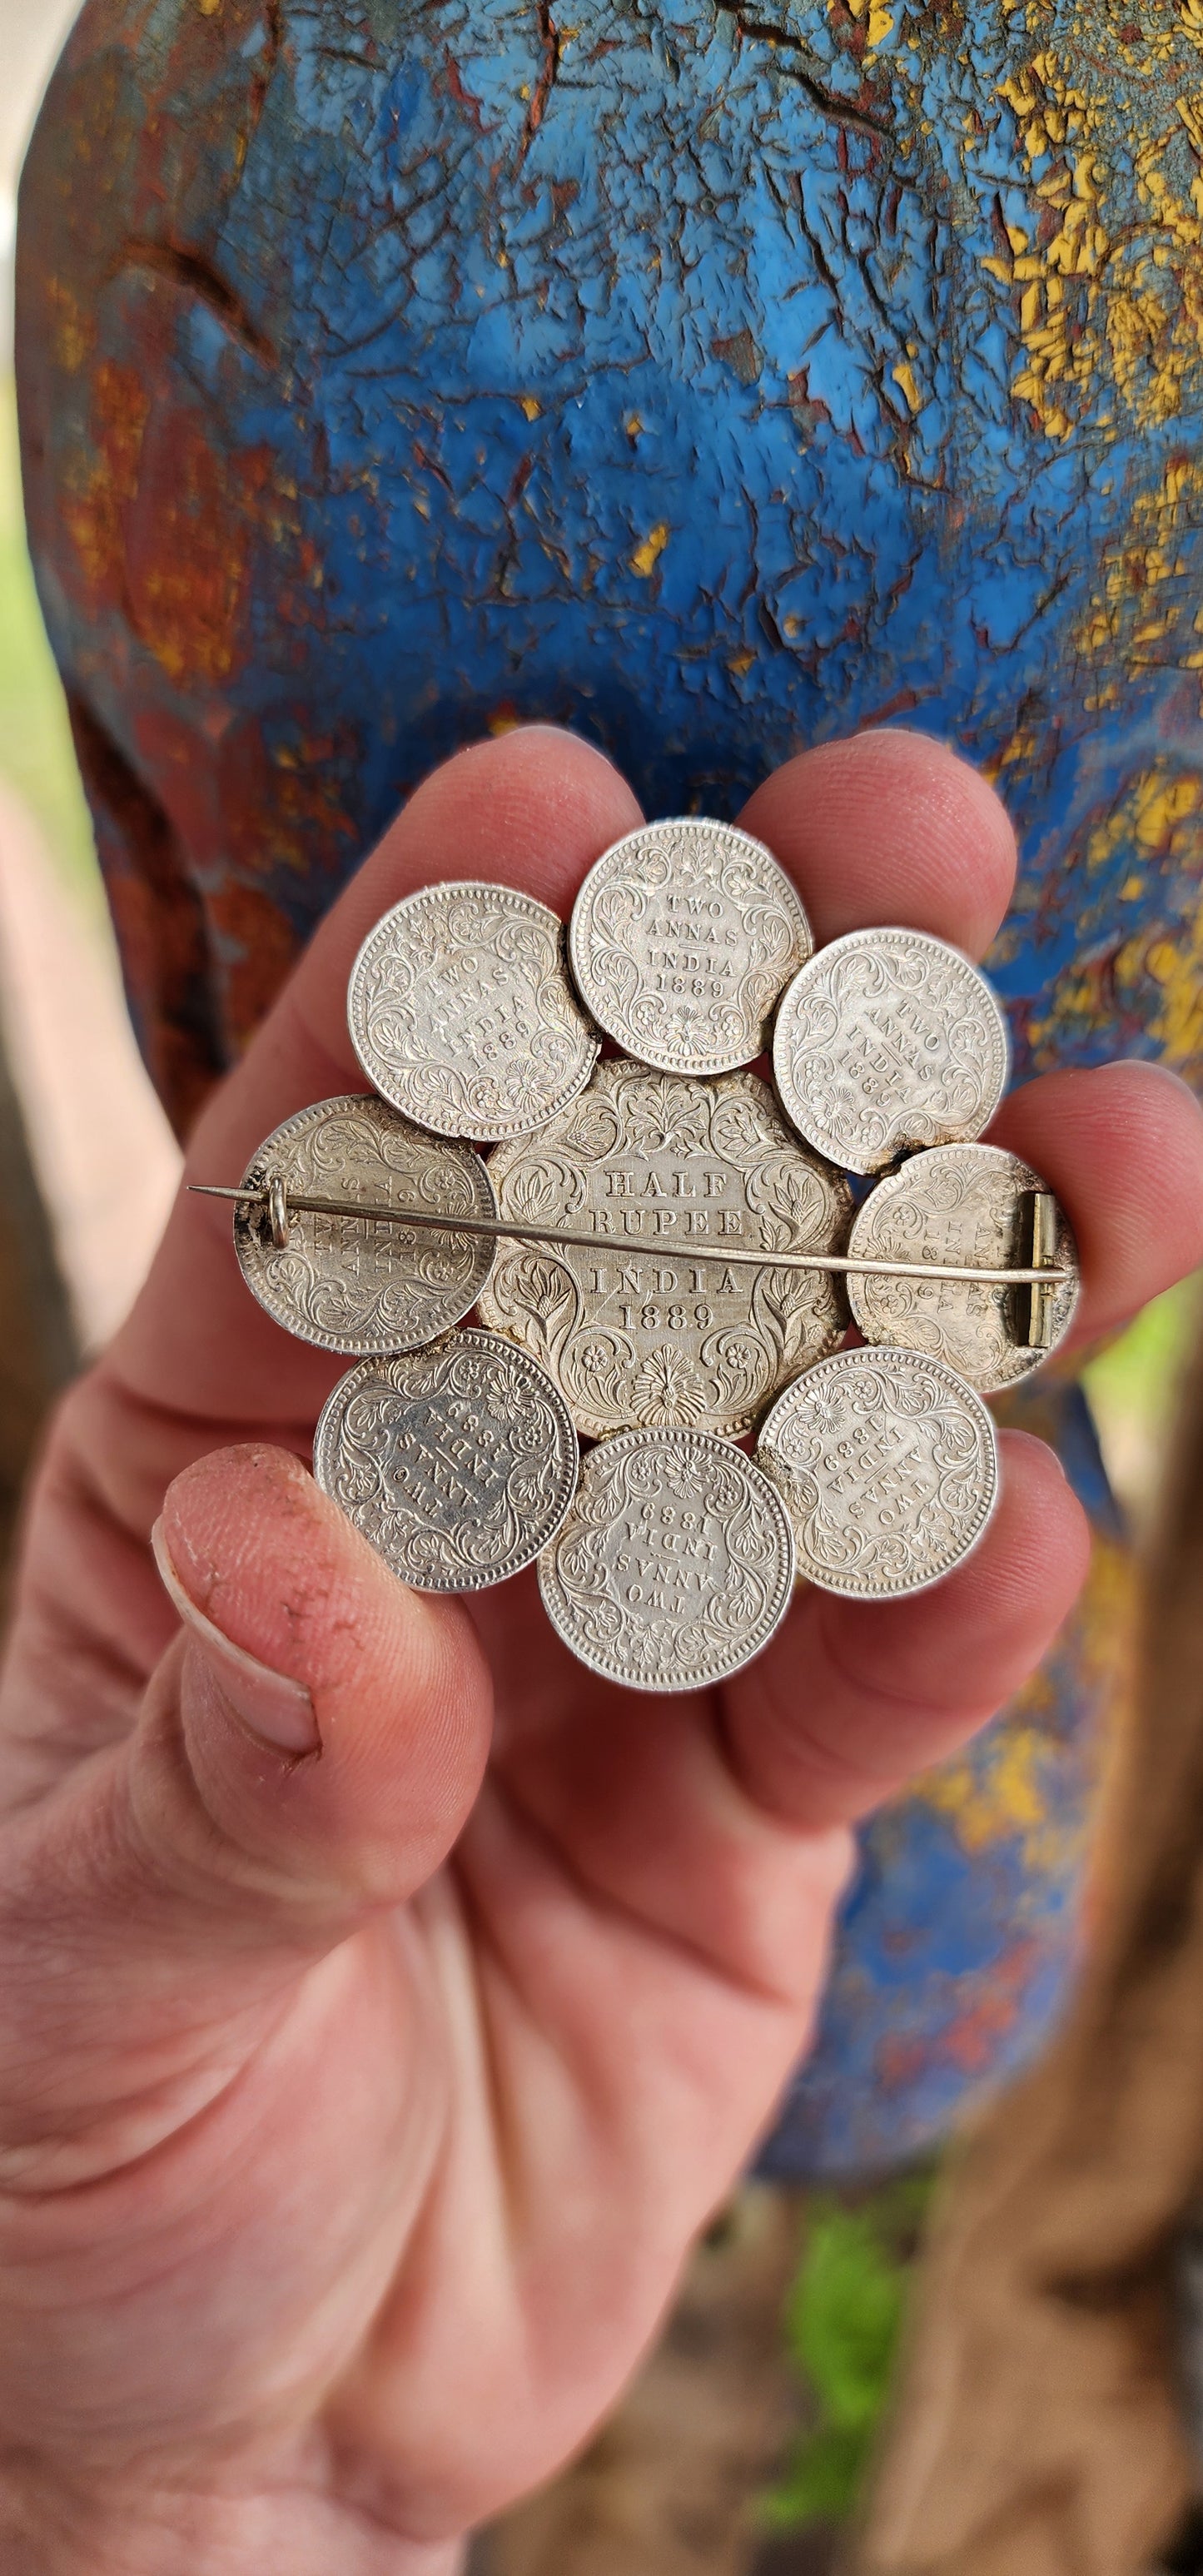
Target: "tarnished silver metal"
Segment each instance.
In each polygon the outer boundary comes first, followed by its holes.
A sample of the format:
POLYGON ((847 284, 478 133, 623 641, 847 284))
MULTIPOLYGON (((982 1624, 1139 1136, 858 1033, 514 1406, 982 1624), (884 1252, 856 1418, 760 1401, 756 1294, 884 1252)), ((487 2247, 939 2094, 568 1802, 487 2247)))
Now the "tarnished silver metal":
POLYGON ((998 1496, 998 1467, 994 1425, 980 1397, 943 1361, 912 1350, 857 1348, 829 1357, 786 1389, 761 1426, 756 1459, 783 1495, 793 1525, 799 1574, 827 1591, 878 1601, 922 1590, 950 1572, 982 1538, 998 1496))
POLYGON ((277 1253, 287 1250, 290 1238, 290 1222, 285 1181, 282 1175, 277 1171, 272 1173, 268 1183, 267 1208, 272 1244, 277 1253))
POLYGON ((764 1082, 746 1071, 707 1080, 674 1077, 618 1058, 601 1063, 584 1095, 532 1140, 498 1147, 489 1163, 501 1222, 569 1227, 589 1243, 535 1249, 518 1241, 502 1246, 480 1312, 485 1323, 521 1343, 555 1377, 580 1431, 599 1438, 634 1425, 693 1425, 733 1436, 750 1427, 778 1387, 835 1343, 847 1320, 839 1292, 829 1275, 767 1265, 755 1256, 809 1249, 824 1254, 842 1241, 852 1208, 847 1183, 790 1135, 764 1082), (729 1248, 742 1262, 698 1259, 729 1248))
POLYGON ((799 1133, 831 1161, 860 1175, 881 1172, 905 1150, 978 1137, 990 1120, 1005 1088, 1010 1061, 1006 1022, 988 983, 960 952, 924 934, 897 927, 856 931, 828 944, 800 969, 781 1001, 773 1037, 773 1067, 782 1107, 799 1133))
MULTIPOLYGON (((976 1281, 989 1285, 1032 1286, 1044 1297, 1071 1274, 1051 1266, 1041 1237, 1041 1267, 980 1268, 893 1260, 865 1261, 847 1255, 788 1252, 742 1252, 728 1243, 721 1247, 696 1242, 690 1257, 696 1262, 761 1270, 776 1266, 842 1277, 849 1273, 976 1281)), ((451 1231, 495 1240, 503 1236, 558 1247, 595 1248, 596 1237, 581 1228, 543 1225, 506 1218, 457 1215, 453 1227, 404 1200, 391 1207, 379 1202, 352 1202, 333 1196, 283 1192, 279 1202, 286 1220, 290 1209, 328 1217, 351 1216, 441 1233, 451 1231)), ((254 1209, 270 1205, 271 1192, 240 1186, 188 1183, 188 1194, 212 1197, 254 1209)))
POLYGON ((416 1204, 433 1217, 493 1217, 494 1203, 486 1165, 470 1148, 432 1138, 372 1096, 348 1095, 311 1106, 283 1123, 258 1150, 245 1175, 244 1189, 258 1194, 235 1205, 234 1244, 243 1275, 258 1301, 282 1328, 310 1343, 350 1356, 392 1352, 431 1342, 474 1306, 492 1267, 494 1247, 488 1238, 431 1231, 354 1214, 355 1202, 416 1204), (297 1199, 328 1194, 342 1202, 350 1214, 311 1213, 297 1199))
POLYGON ((467 1593, 493 1585, 523 1570, 555 1536, 573 1499, 579 1469, 576 1436, 562 1400, 546 1376, 522 1351, 488 1333, 470 1329, 449 1334, 428 1349, 359 1364, 338 1383, 319 1418, 314 1443, 314 1471, 318 1482, 403 1581, 420 1590, 467 1593))
POLYGON ((571 918, 568 952, 579 992, 599 1025, 629 1053, 653 1067, 676 1073, 711 1075, 751 1063, 766 1047, 774 1004, 814 944, 803 906, 784 870, 761 843, 733 827, 700 817, 650 823, 619 841, 596 862, 581 887, 571 918))
POLYGON ((566 968, 564 927, 547 907, 507 887, 463 881, 433 886, 409 896, 386 914, 365 940, 353 967, 348 991, 348 1025, 357 1056, 373 1086, 402 1113, 440 1135, 485 1143, 532 1132, 581 1091, 596 1060, 601 1042, 572 993, 566 968))
POLYGON ((1011 1338, 1043 1356, 1053 1348, 1059 1338, 1054 1283, 1061 1212, 1053 1194, 1042 1184, 1024 1193, 1019 1238, 1023 1256, 1040 1264, 1047 1276, 1033 1280, 1026 1295, 1010 1299, 1011 1338))
MULTIPOLYGON (((842 1277, 849 1273, 976 1281, 989 1285, 1032 1286, 1044 1296, 1069 1275, 1042 1257, 1042 1267, 981 1268, 920 1262, 859 1260, 847 1255, 788 1252, 742 1252, 728 1244, 722 1248, 697 1242, 690 1257, 697 1262, 762 1270, 776 1266, 842 1277)), ((580 1228, 541 1225, 510 1218, 457 1216, 452 1227, 405 1201, 389 1207, 380 1202, 351 1202, 334 1196, 284 1193, 280 1203, 286 1218, 290 1209, 329 1217, 352 1216, 422 1230, 461 1232, 494 1241, 502 1237, 560 1247, 595 1248, 596 1237, 580 1228)), ((254 1209, 269 1205, 270 1193, 241 1186, 188 1183, 187 1194, 212 1197, 254 1209)))
POLYGON ((789 1606, 795 1556, 788 1514, 769 1480, 741 1451, 720 1437, 685 1429, 639 1429, 607 1440, 585 1454, 576 1500, 557 1538, 539 1559, 540 1591, 551 1622, 577 1658, 612 1681, 649 1692, 687 1691, 716 1684, 740 1669, 766 1645, 789 1606))
POLYGON ((943 1146, 914 1156, 876 1186, 856 1215, 849 1247, 852 1256, 997 1268, 1030 1263, 1036 1251, 1057 1276, 1047 1289, 1036 1279, 1026 1287, 875 1274, 849 1273, 848 1292, 855 1319, 867 1341, 927 1351, 945 1361, 981 1393, 1002 1389, 1027 1376, 1067 1334, 1079 1299, 1076 1247, 1067 1218, 1036 1173, 1018 1157, 1000 1148, 973 1143, 943 1146))

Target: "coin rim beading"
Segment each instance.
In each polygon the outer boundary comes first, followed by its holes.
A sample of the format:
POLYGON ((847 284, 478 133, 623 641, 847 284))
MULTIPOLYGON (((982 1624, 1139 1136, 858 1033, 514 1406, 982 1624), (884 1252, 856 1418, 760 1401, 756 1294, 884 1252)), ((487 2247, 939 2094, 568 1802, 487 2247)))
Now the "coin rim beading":
POLYGON ((313 1469, 315 1480, 398 1580, 412 1590, 448 1598, 489 1589, 525 1571, 557 1539, 578 1490, 581 1463, 579 1442, 567 1408, 554 1382, 530 1355, 503 1337, 477 1327, 449 1331, 430 1343, 406 1352, 365 1357, 343 1375, 327 1398, 314 1430, 313 1469), (335 1409, 349 1393, 351 1380, 360 1374, 405 1366, 406 1361, 428 1361, 444 1350, 467 1345, 488 1347, 537 1379, 566 1440, 559 1515, 549 1532, 540 1534, 521 1557, 511 1558, 497 1571, 479 1570, 465 1582, 416 1584, 392 1564, 326 1482, 319 1461, 323 1437, 330 1438, 335 1409))
POLYGON ((566 1647, 582 1665, 619 1687, 665 1696, 718 1687, 742 1672, 770 1643, 788 1612, 795 1586, 796 1540, 788 1505, 771 1478, 736 1443, 708 1430, 667 1426, 634 1426, 596 1443, 582 1456, 578 1495, 584 1490, 594 1463, 623 1449, 662 1446, 704 1448, 707 1452, 720 1451, 724 1463, 739 1462, 737 1471, 748 1471, 754 1489, 767 1486, 774 1520, 785 1541, 785 1566, 772 1619, 754 1644, 734 1662, 701 1671, 691 1677, 674 1676, 663 1681, 635 1675, 584 1647, 569 1631, 552 1606, 548 1588, 560 1580, 552 1560, 566 1534, 570 1513, 538 1556, 539 1593, 550 1624, 566 1647))
MULTIPOLYGON (((453 879, 413 890, 379 918, 363 939, 348 977, 346 1016, 351 1045, 365 1076, 382 1099, 417 1127, 449 1141, 482 1145, 505 1142, 533 1133, 576 1098, 589 1080, 600 1054, 601 1040, 577 992, 568 969, 566 931, 562 918, 537 899, 507 886, 480 879, 453 879), (569 1012, 579 1020, 583 1061, 578 1075, 528 1119, 460 1124, 452 1127, 421 1116, 389 1086, 385 1065, 372 1061, 357 1023, 361 979, 375 943, 400 917, 433 900, 475 893, 499 897, 529 918, 534 916, 554 930, 565 1000, 569 1012)), ((538 1065, 538 1029, 529 1035, 529 1059, 532 1069, 538 1065)))
MULTIPOLYGON (((303 1325, 261 1293, 270 1273, 257 1276, 251 1266, 252 1248, 262 1255, 262 1246, 247 1208, 234 1205, 232 1225, 234 1248, 242 1277, 263 1312, 291 1337, 334 1354, 359 1359, 390 1356, 427 1347, 457 1325, 476 1305, 495 1268, 498 1244, 461 1235, 461 1241, 478 1245, 475 1283, 456 1312, 446 1314, 435 1329, 417 1341, 362 1342, 303 1325), (480 1256, 488 1255, 482 1270, 480 1256)), ((496 1203, 486 1161, 463 1141, 437 1136, 375 1093, 344 1093, 312 1104, 279 1123, 257 1148, 243 1174, 243 1187, 250 1188, 256 1174, 266 1175, 272 1151, 315 1118, 336 1111, 377 1113, 408 1130, 424 1148, 470 1158, 485 1197, 466 1212, 495 1217, 496 1203)), ((290 1224, 298 1228, 316 1221, 310 1214, 293 1211, 290 1224)), ((447 1218, 447 1231, 454 1233, 454 1217, 447 1218)), ((428 1235, 425 1242, 437 1244, 438 1236, 428 1235)), ((349 1215, 338 1221, 355 1222, 349 1215)))
POLYGON ((910 1151, 930 1151, 945 1143, 976 1142, 989 1124, 1005 1092, 1011 1068, 1011 1044, 1008 1024, 997 994, 979 967, 955 944, 895 923, 845 932, 814 951, 784 990, 778 1005, 771 1048, 774 1084, 784 1115, 802 1139, 844 1171, 875 1178, 887 1173, 895 1162, 910 1151), (795 998, 806 977, 816 984, 826 964, 843 951, 872 949, 875 943, 897 939, 954 960, 967 971, 984 998, 998 1041, 999 1066, 997 1083, 971 1133, 962 1128, 953 1134, 912 1140, 896 1134, 882 1155, 868 1162, 849 1154, 846 1139, 837 1138, 830 1126, 822 1135, 808 1121, 810 1113, 794 1086, 792 1059, 786 1055, 791 1011, 796 1011, 795 998))
MULTIPOLYGON (((889 1258, 880 1245, 865 1241, 875 1204, 884 1190, 893 1204, 904 1195, 908 1175, 919 1175, 932 1157, 979 1156, 1012 1166, 1016 1192, 1047 1191, 1057 1208, 1057 1242, 1055 1267, 1072 1269, 1073 1278, 1054 1287, 1054 1316, 1062 1300, 1067 1300, 1063 1317, 1048 1348, 1037 1348, 1014 1341, 1004 1332, 1005 1345, 1019 1363, 1007 1375, 985 1381, 920 1343, 887 1342, 876 1336, 861 1307, 865 1297, 890 1291, 894 1284, 887 1277, 847 1273, 847 1293, 854 1321, 869 1348, 912 1348, 920 1355, 938 1358, 979 1395, 1006 1393, 1024 1382, 1055 1355, 1070 1330, 1080 1301, 1082 1283, 1076 1241, 1071 1223, 1059 1200, 1025 1159, 1004 1148, 969 1139, 959 1139, 909 1155, 894 1171, 884 1173, 856 1212, 848 1242, 848 1252, 858 1257, 889 1258)), ((906 1289, 919 1290, 924 1283, 907 1278, 906 1289)), ((1013 1298, 1013 1289, 1002 1289, 1003 1298, 1013 1298)), ((923 1255, 911 1252, 905 1257, 919 1259, 923 1255)), ((891 1325, 906 1320, 893 1315, 891 1325)))
MULTIPOLYGON (((924 1367, 939 1373, 987 1427, 991 1486, 972 1534, 958 1554, 919 1581, 882 1583, 871 1590, 858 1583, 838 1580, 829 1570, 815 1571, 792 1513, 798 1576, 820 1590, 842 1598, 872 1602, 905 1597, 928 1590, 954 1572, 979 1545, 999 1504, 1001 1485, 996 1426, 980 1394, 945 1361, 927 1353, 893 1345, 863 1345, 836 1352, 793 1380, 777 1399, 760 1427, 754 1457, 789 1507, 789 1461, 781 1461, 781 1476, 774 1472, 771 1434, 775 1420, 790 1406, 795 1409, 821 1376, 879 1365, 891 1359, 910 1369, 924 1367)), ((913 1526, 921 1538, 922 1522, 917 1517, 913 1526)))
POLYGON ((602 852, 589 869, 575 898, 568 926, 568 959, 576 988, 589 1015, 626 1054, 652 1070, 690 1078, 706 1078, 750 1067, 765 1050, 781 995, 814 952, 813 932, 803 901, 784 867, 767 845, 739 827, 704 816, 678 816, 641 825, 602 852), (613 861, 637 844, 645 843, 656 835, 687 831, 735 840, 765 863, 783 890, 783 907, 793 911, 805 944, 805 956, 785 976, 775 998, 766 1005, 758 1032, 751 1036, 745 1051, 733 1056, 724 1051, 720 1059, 712 1053, 701 1059, 696 1049, 686 1060, 664 1048, 650 1053, 642 1036, 607 1015, 607 996, 598 998, 585 946, 585 915, 598 883, 614 881, 613 861))

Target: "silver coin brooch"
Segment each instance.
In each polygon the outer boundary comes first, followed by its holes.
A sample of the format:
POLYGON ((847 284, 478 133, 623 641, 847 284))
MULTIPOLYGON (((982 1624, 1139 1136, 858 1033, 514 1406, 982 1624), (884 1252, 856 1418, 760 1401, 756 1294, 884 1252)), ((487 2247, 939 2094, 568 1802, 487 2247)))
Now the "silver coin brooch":
POLYGON ((569 925, 514 889, 474 881, 423 888, 395 906, 366 938, 349 979, 349 1035, 370 1090, 302 1108, 260 1146, 239 1185, 193 1185, 233 1204, 234 1248, 248 1287, 276 1325, 354 1363, 329 1394, 314 1437, 315 1477, 401 1580, 429 1592, 473 1592, 537 1564, 541 1600, 557 1637, 599 1677, 649 1693, 698 1690, 729 1679, 764 1648, 784 1616, 797 1580, 864 1601, 890 1600, 941 1580, 981 1541, 998 1496, 996 1434, 982 1397, 1020 1381, 1065 1338, 1078 1303, 1078 1260, 1069 1221, 1036 1171, 982 1138, 1008 1080, 1007 1024, 986 979, 956 950, 904 926, 857 931, 815 951, 803 906, 771 851, 734 827, 693 817, 646 826, 603 853, 583 882, 569 925))

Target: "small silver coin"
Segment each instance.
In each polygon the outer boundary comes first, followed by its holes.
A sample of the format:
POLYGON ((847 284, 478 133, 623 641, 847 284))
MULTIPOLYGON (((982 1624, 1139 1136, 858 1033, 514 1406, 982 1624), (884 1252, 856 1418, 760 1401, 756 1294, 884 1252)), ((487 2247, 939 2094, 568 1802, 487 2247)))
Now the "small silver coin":
POLYGON ((791 1137, 765 1082, 745 1071, 705 1080, 669 1076, 620 1058, 602 1062, 583 1096, 532 1140, 500 1146, 489 1160, 500 1216, 586 1232, 595 1239, 586 1250, 503 1240, 481 1311, 484 1322, 520 1342, 557 1381, 579 1430, 595 1438, 638 1425, 696 1426, 734 1437, 751 1427, 778 1387, 836 1343, 847 1312, 830 1274, 709 1260, 709 1252, 829 1252, 842 1244, 852 1209, 847 1182, 791 1137))
POLYGON ((578 1659, 616 1683, 645 1691, 682 1692, 717 1684, 742 1668, 765 1646, 790 1606, 795 1557, 789 1517, 771 1483, 741 1451, 719 1437, 695 1431, 638 1429, 611 1438, 585 1454, 576 1501, 556 1541, 539 1560, 540 1589, 549 1618, 578 1659))
POLYGON ((755 1456, 780 1490, 794 1527, 799 1574, 829 1592, 877 1601, 918 1591, 947 1575, 980 1541, 997 1501, 998 1467, 994 1425, 981 1399, 942 1361, 910 1350, 858 1348, 836 1354, 793 1383, 778 1400, 761 1429, 755 1456))
POLYGON ((894 927, 856 931, 830 943, 803 966, 782 998, 773 1038, 773 1069, 782 1106, 798 1132, 834 1163, 862 1175, 882 1171, 904 1150, 978 1137, 1004 1094, 1009 1066, 1009 1040, 1004 1016, 988 983, 960 952, 922 933, 894 927))
POLYGON ((653 1068, 708 1076, 747 1065, 764 1050, 776 1001, 813 946, 807 916, 789 878, 763 844, 730 826, 700 817, 654 822, 623 838, 596 862, 581 887, 571 918, 568 952, 578 989, 599 1025, 627 1051, 653 1068))
POLYGON ((439 1135, 489 1142, 534 1131, 584 1088, 601 1043, 575 998, 567 975, 564 926, 547 907, 505 886, 462 882, 431 886, 401 901, 370 932, 353 966, 348 993, 348 1024, 356 1055, 376 1090, 404 1114, 439 1135))
POLYGON ((557 1390, 526 1355, 486 1332, 468 1329, 419 1352, 359 1364, 338 1383, 319 1418, 314 1445, 315 1479, 406 1584, 433 1592, 469 1592, 501 1582, 528 1565, 556 1534, 573 1498, 579 1469, 576 1436, 557 1390))
MULTIPOLYGON (((493 1267, 493 1243, 364 1219, 288 1209, 288 1243, 275 1245, 269 1209, 237 1206, 234 1219, 234 1245, 245 1280, 260 1304, 287 1332, 327 1350, 362 1356, 408 1349, 434 1340, 474 1307, 493 1267)), ((388 1204, 411 1204, 436 1214, 492 1217, 495 1207, 486 1165, 470 1148, 433 1139, 373 1096, 349 1095, 313 1105, 283 1123, 259 1148, 242 1180, 247 1190, 262 1190, 279 1177, 288 1193, 388 1204)))
MULTIPOLYGON (((949 1145, 916 1155, 878 1183, 857 1214, 848 1248, 856 1257, 996 1268, 1030 1266, 1031 1228, 1024 1218, 1034 1194, 1045 1191, 1037 1174, 1019 1158, 1000 1148, 977 1143, 949 1145)), ((1052 1264, 1072 1274, 1051 1290, 1050 1336, 1044 1347, 1034 1347, 1019 1335, 1031 1299, 1003 1285, 851 1274, 847 1289, 854 1317, 867 1341, 926 1351, 943 1360, 982 1393, 1000 1390, 1030 1374, 1069 1331, 1080 1293, 1076 1247, 1065 1213, 1056 1206, 1052 1264)))

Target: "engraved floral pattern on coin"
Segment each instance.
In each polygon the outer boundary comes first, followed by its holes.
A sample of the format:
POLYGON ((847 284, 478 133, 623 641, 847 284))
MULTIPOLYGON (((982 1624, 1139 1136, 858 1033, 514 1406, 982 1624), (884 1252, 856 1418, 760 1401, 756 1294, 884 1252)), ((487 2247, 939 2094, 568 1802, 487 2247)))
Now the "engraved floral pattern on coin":
POLYGON ((577 1499, 556 1541, 539 1560, 540 1589, 551 1621, 576 1656, 612 1681, 648 1691, 683 1691, 717 1683, 741 1668, 767 1643, 789 1605, 793 1578, 793 1547, 789 1516, 770 1483, 740 1451, 719 1437, 678 1428, 627 1432, 597 1446, 584 1459, 577 1499))
POLYGON ((486 1142, 532 1132, 584 1088, 601 1043, 572 993, 566 969, 564 926, 545 906, 506 887, 467 882, 432 886, 403 900, 370 932, 351 971, 347 1022, 359 1061, 376 1089, 403 1113, 440 1135, 486 1142))
POLYGON ((314 1446, 315 1477, 402 1580, 417 1588, 441 1592, 472 1591, 502 1581, 527 1566, 558 1530, 575 1492, 578 1467, 576 1436, 557 1389, 523 1352, 485 1332, 466 1329, 424 1350, 381 1361, 364 1361, 339 1382, 319 1419, 314 1446))
POLYGON ((880 1172, 903 1150, 980 1136, 1003 1094, 1009 1067, 1009 1042, 1004 1018, 988 983, 958 951, 919 932, 888 928, 853 932, 825 947, 800 970, 781 1001, 773 1039, 773 1067, 782 1107, 799 1133, 837 1165, 860 1174, 880 1172))
POLYGON ((759 1433, 756 1458, 781 1492, 794 1527, 799 1572, 824 1589, 865 1599, 881 1599, 920 1590, 947 1573, 980 1541, 997 1500, 998 1470, 994 1425, 979 1396, 941 1360, 903 1349, 853 1349, 831 1357, 785 1390, 759 1433))
MULTIPOLYGON (((1037 1174, 1019 1158, 999 1148, 976 1143, 945 1146, 916 1156, 878 1184, 859 1210, 848 1247, 857 1257, 1000 1268, 1025 1265, 1029 1257, 1021 1218, 1026 1195, 1044 1188, 1037 1174)), ((1002 1285, 861 1275, 849 1277, 848 1290, 854 1316, 867 1341, 924 1350, 945 1361, 981 1392, 997 1391, 1022 1379, 1049 1354, 1015 1339, 1016 1292, 1002 1285)), ((1067 1218, 1058 1210, 1054 1265, 1072 1273, 1053 1293, 1053 1333, 1058 1343, 1069 1329, 1079 1298, 1076 1245, 1067 1218)))
POLYGON ((749 1064, 767 1044, 771 1015, 781 992, 812 949, 811 933, 802 904, 785 872, 762 844, 732 827, 700 817, 653 823, 625 837, 597 861, 582 885, 570 924, 570 959, 579 991, 598 1023, 634 1057, 669 1072, 709 1075, 749 1064))
MULTIPOLYGON (((474 1306, 492 1268, 493 1243, 364 1219, 291 1210, 288 1246, 276 1248, 266 1209, 240 1206, 235 1209, 234 1241, 243 1275, 262 1307, 291 1334, 325 1349, 355 1355, 396 1352, 433 1341, 474 1306)), ((243 1178, 246 1189, 260 1191, 277 1174, 298 1194, 381 1204, 408 1204, 438 1215, 491 1218, 495 1204, 486 1165, 470 1148, 434 1139, 372 1096, 348 1095, 311 1106, 282 1124, 259 1149, 243 1178)))
POLYGON ((599 1438, 637 1424, 698 1426, 734 1436, 749 1428, 776 1391, 839 1339, 846 1313, 830 1274, 737 1265, 698 1256, 725 1249, 827 1253, 840 1247, 852 1212, 847 1182, 790 1135, 765 1083, 746 1071, 705 1080, 669 1076, 617 1058, 600 1064, 585 1094, 533 1139, 497 1147, 489 1166, 501 1216, 590 1233, 593 1246, 552 1248, 503 1240, 480 1312, 484 1323, 521 1343, 556 1380, 580 1431, 599 1438))

